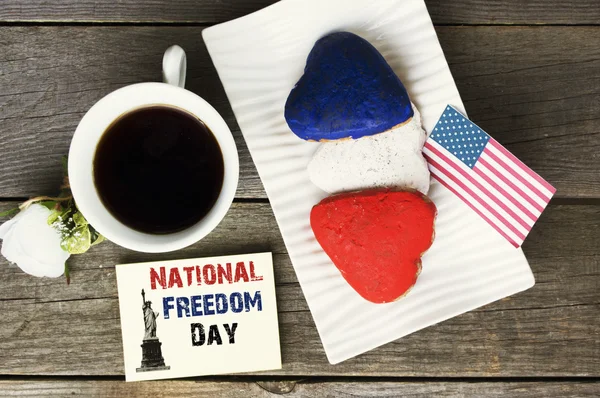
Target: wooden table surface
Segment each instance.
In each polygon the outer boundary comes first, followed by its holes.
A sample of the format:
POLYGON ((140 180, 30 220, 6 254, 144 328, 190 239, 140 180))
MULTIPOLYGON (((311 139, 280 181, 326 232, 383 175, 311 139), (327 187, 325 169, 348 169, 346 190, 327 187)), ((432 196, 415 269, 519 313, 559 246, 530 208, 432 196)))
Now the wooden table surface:
POLYGON ((532 289, 426 329, 334 366, 328 363, 264 191, 200 34, 204 27, 247 14, 270 4, 273 0, 1 0, 0 5, 0 212, 31 196, 54 193, 61 180, 60 158, 67 153, 75 127, 88 108, 107 93, 130 83, 159 80, 162 51, 175 42, 188 52, 188 88, 208 100, 223 114, 233 132, 240 151, 241 175, 236 201, 224 221, 208 238, 180 252, 158 255, 139 254, 105 243, 71 260, 72 285, 68 286, 63 279, 32 278, 0 258, 0 396, 274 396, 416 396, 600 396, 600 5, 597 0, 560 1, 556 0, 479 0, 426 0, 448 61, 470 117, 559 190, 523 246, 538 283, 532 289), (266 251, 274 252, 283 363, 283 369, 246 375, 125 384, 114 263, 266 251))

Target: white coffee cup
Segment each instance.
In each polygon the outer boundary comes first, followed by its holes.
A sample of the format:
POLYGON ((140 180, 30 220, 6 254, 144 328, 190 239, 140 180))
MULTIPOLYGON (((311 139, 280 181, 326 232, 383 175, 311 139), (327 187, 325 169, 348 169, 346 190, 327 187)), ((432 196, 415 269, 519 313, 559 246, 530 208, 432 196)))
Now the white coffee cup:
POLYGON ((165 83, 156 82, 135 84, 121 88, 107 95, 90 108, 80 122, 74 134, 69 153, 68 168, 71 189, 77 205, 90 224, 109 240, 123 247, 138 251, 152 253, 173 251, 190 245, 202 239, 218 225, 227 212, 233 201, 237 186, 239 174, 239 160, 236 146, 231 132, 226 123, 217 111, 203 99, 184 88, 186 72, 186 57, 182 47, 172 46, 165 53, 163 59, 163 76, 165 83), (180 232, 162 235, 156 235, 139 232, 123 224, 112 215, 103 204, 94 185, 93 163, 97 144, 105 131, 118 117, 141 106, 164 105, 180 108, 196 116, 208 126, 217 140, 222 152, 224 164, 224 176, 222 188, 217 200, 213 207, 204 218, 194 225, 180 232))

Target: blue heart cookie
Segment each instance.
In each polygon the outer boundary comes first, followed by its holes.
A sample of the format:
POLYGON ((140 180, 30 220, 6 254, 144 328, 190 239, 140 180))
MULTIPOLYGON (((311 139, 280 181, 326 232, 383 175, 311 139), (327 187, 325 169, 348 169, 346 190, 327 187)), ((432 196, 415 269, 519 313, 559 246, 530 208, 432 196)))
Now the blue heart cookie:
POLYGON ((304 73, 289 95, 285 105, 285 118, 291 130, 299 137, 305 140, 326 141, 348 138, 355 139, 384 132, 411 119, 413 112, 408 94, 402 83, 382 56, 369 42, 354 34, 346 32, 338 32, 327 35, 316 42, 308 57, 304 73))

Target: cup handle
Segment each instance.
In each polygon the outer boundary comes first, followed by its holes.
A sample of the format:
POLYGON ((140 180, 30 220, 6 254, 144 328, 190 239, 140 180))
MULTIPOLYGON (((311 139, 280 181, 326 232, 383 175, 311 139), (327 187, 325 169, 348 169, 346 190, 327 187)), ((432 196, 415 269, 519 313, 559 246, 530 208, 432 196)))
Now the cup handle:
POLYGON ((186 76, 187 63, 185 51, 179 45, 173 45, 166 50, 163 57, 162 70, 163 68, 163 80, 165 83, 184 88, 185 84, 186 76))

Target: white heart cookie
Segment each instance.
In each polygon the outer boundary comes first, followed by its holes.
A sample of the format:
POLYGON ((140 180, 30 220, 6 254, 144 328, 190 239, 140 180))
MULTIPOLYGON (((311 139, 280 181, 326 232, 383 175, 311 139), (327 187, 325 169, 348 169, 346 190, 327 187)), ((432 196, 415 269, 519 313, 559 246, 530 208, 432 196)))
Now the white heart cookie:
POLYGON ((413 104, 414 116, 410 122, 383 133, 364 137, 354 140, 343 140, 323 143, 317 150, 308 166, 308 172, 313 183, 328 193, 334 193, 382 187, 413 188, 427 195, 430 183, 429 169, 421 151, 427 138, 427 134, 422 127, 419 113, 413 104))

